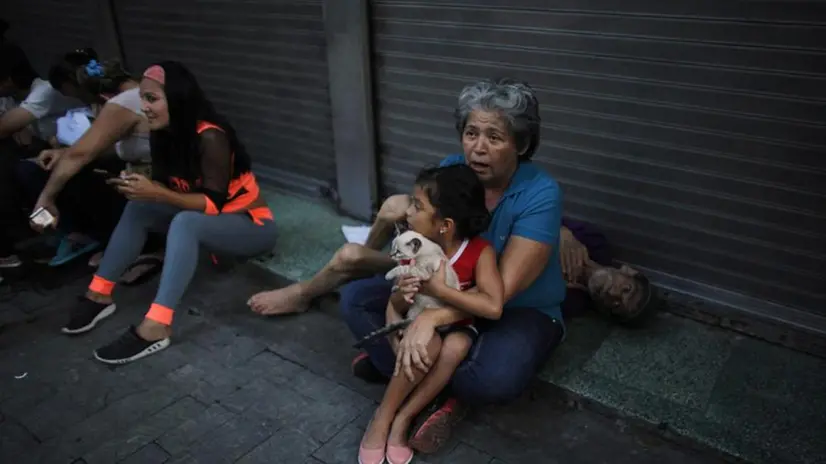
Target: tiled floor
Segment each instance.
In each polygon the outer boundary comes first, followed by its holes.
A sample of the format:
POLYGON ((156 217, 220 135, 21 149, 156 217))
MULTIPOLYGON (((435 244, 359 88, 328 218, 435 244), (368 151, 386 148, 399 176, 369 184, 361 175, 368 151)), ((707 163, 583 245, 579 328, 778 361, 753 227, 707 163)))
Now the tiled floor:
MULTIPOLYGON (((90 351, 129 323, 139 319, 151 299, 154 283, 120 293, 121 308, 115 318, 88 336, 71 340, 56 333, 66 305, 82 287, 86 276, 69 285, 25 292, 0 304, 0 462, 165 462, 353 462, 359 437, 381 390, 361 383, 349 374, 352 341, 333 308, 275 320, 264 320, 251 316, 242 303, 253 291, 275 285, 265 268, 290 279, 305 279, 318 270, 344 241, 339 226, 356 222, 340 218, 326 205, 279 194, 269 196, 278 223, 280 240, 277 249, 257 266, 247 265, 222 275, 210 270, 201 272, 176 319, 176 343, 162 354, 139 363, 112 370, 90 360, 90 351)), ((611 327, 599 319, 585 318, 569 322, 568 338, 544 369, 540 377, 606 412, 653 425, 755 463, 826 463, 826 361, 665 314, 650 329, 632 331, 611 327)), ((714 462, 707 456, 698 458, 629 427, 625 420, 612 421, 594 413, 568 407, 563 400, 543 397, 539 400, 477 411, 458 431, 458 437, 445 453, 418 462, 494 463, 553 462, 577 463, 714 462)))
POLYGON ((578 395, 633 418, 638 418, 676 432, 699 442, 756 463, 826 463, 826 389, 826 360, 814 357, 731 332, 709 327, 680 317, 664 315, 652 327, 642 330, 611 328, 598 320, 587 318, 573 321, 569 325, 570 338, 548 364, 542 375, 544 379, 578 395))
MULTIPOLYGON (((284 282, 257 266, 243 265, 227 273, 202 268, 177 313, 173 344, 163 352, 130 365, 112 368, 93 361, 91 351, 128 325, 140 319, 153 296, 156 281, 116 292, 118 312, 94 331, 82 337, 66 337, 57 331, 66 316, 66 307, 88 282, 88 272, 41 292, 23 288, 0 304, 0 314, 8 315, 0 325, 0 463, 110 464, 201 463, 353 463, 364 428, 382 392, 382 387, 364 384, 349 373, 352 340, 329 301, 305 315, 265 320, 250 313, 243 303, 251 293, 284 282)), ((572 407, 537 390, 533 398, 527 397, 509 406, 475 409, 440 455, 417 457, 418 463, 612 463, 703 463, 714 462, 605 417, 572 407)))

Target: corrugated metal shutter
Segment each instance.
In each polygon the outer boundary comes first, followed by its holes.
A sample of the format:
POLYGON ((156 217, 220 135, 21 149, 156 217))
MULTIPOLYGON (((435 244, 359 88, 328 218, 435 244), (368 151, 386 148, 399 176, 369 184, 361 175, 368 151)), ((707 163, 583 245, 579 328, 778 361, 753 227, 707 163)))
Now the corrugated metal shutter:
POLYGON ((127 64, 135 73, 160 60, 178 60, 188 66, 217 108, 230 119, 253 158, 254 171, 264 184, 304 195, 317 196, 320 188, 335 179, 335 163, 331 127, 331 114, 328 93, 325 40, 321 1, 253 2, 193 0, 181 1, 155 0, 117 0, 115 7, 127 64))
POLYGON ((42 0, 3 0, 0 4, 0 16, 11 24, 7 37, 22 47, 35 68, 44 78, 53 62, 63 54, 73 49, 94 46, 94 11, 89 0, 77 1, 42 0))
POLYGON ((459 149, 451 117, 458 90, 470 80, 504 74, 529 81, 536 89, 542 106, 543 142, 536 159, 564 185, 567 214, 600 224, 617 246, 618 258, 666 278, 670 275, 826 316, 826 103, 826 8, 813 2, 688 2, 568 0, 450 0, 446 1, 373 1, 372 6, 382 183, 386 191, 408 190, 417 169, 459 149))

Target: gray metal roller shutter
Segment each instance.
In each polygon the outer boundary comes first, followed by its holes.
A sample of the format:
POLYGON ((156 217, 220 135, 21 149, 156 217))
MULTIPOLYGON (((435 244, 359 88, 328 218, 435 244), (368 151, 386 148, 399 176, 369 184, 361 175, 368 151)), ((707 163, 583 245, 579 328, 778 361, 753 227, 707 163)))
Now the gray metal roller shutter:
POLYGON ((826 91, 826 7, 807 2, 689 2, 565 0, 450 0, 446 1, 373 1, 372 7, 382 184, 386 191, 407 191, 418 168, 459 150, 451 116, 457 94, 464 84, 479 78, 506 74, 532 83, 542 104, 543 140, 536 159, 564 185, 566 214, 600 224, 617 246, 617 258, 651 272, 658 280, 709 298, 730 292, 782 304, 783 317, 802 314, 813 324, 823 323, 826 309, 826 91))
POLYGON ((324 27, 320 1, 258 2, 218 1, 118 0, 115 5, 126 60, 129 68, 138 73, 154 62, 178 59, 190 68, 213 103, 233 124, 253 158, 253 169, 263 184, 305 195, 318 196, 320 187, 326 186, 336 177, 328 91, 324 27))
POLYGON ((23 48, 36 70, 45 78, 49 68, 62 54, 77 48, 94 46, 94 19, 91 1, 27 0, 3 0, 0 4, 0 16, 11 25, 7 37, 23 48))

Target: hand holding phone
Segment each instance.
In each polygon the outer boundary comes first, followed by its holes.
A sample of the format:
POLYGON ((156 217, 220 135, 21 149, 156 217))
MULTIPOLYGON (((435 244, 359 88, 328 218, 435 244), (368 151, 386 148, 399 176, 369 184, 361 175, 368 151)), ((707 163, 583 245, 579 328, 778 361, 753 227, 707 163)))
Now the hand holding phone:
POLYGON ((41 228, 45 228, 50 226, 55 223, 55 218, 47 209, 43 207, 38 207, 30 216, 30 221, 41 228))
POLYGON ((106 179, 110 179, 114 177, 117 177, 117 175, 109 171, 102 169, 93 169, 93 172, 105 178, 106 179))

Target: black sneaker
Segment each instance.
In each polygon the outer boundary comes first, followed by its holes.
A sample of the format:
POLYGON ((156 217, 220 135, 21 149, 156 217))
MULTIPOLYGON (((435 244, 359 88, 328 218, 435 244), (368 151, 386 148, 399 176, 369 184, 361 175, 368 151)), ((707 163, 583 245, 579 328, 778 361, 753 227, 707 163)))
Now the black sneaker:
POLYGON ((351 366, 353 375, 369 383, 384 384, 388 383, 389 379, 380 372, 373 364, 366 353, 361 353, 353 359, 351 366))
POLYGON ((66 334, 79 334, 87 332, 91 330, 102 320, 111 315, 115 312, 116 307, 114 303, 106 304, 99 303, 92 301, 85 297, 78 297, 78 303, 72 308, 69 322, 60 330, 66 334))
POLYGON ((105 346, 95 351, 94 356, 98 361, 109 364, 125 364, 158 352, 164 349, 170 345, 170 340, 168 337, 161 340, 153 341, 147 341, 138 335, 135 326, 130 326, 128 330, 117 339, 105 346))

